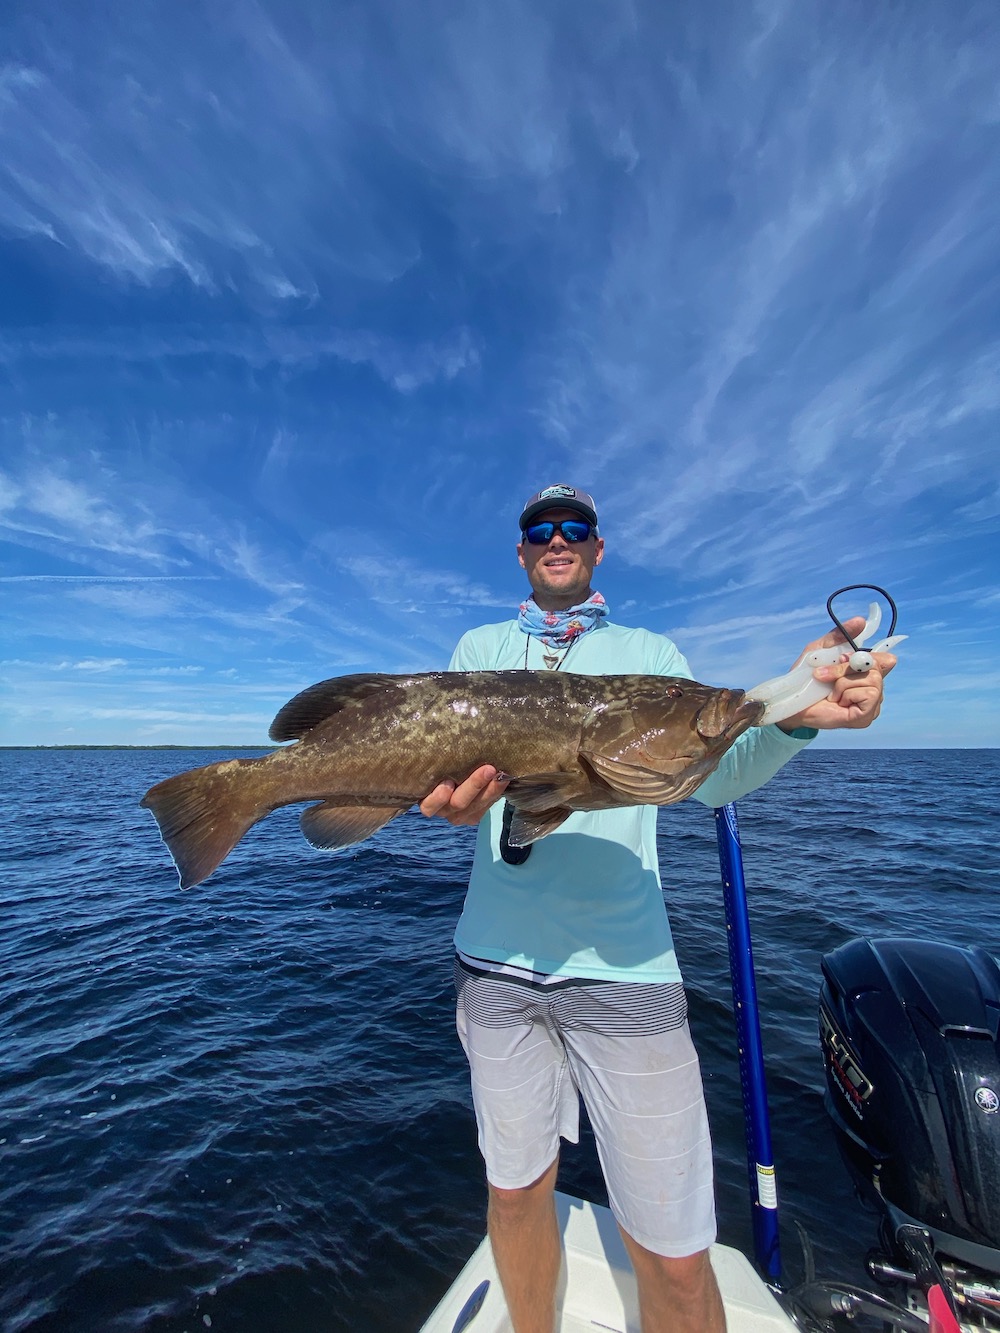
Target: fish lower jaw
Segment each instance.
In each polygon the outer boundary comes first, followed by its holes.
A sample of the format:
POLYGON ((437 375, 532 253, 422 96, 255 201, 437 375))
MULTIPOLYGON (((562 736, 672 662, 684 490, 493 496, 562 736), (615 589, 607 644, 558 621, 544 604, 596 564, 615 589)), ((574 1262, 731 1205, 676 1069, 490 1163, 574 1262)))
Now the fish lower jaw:
POLYGON ((761 702, 745 699, 729 715, 721 725, 703 730, 698 728, 698 735, 705 745, 715 745, 721 743, 728 746, 749 728, 760 722, 766 708, 761 702))

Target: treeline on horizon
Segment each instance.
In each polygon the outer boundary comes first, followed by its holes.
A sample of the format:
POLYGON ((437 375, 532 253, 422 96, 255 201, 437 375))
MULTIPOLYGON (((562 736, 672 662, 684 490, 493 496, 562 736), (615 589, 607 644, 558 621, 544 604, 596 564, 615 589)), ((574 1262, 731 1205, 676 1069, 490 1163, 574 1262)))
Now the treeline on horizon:
POLYGON ((257 744, 165 744, 145 745, 125 743, 97 744, 67 743, 61 744, 10 745, 0 745, 0 750, 117 750, 126 749, 161 750, 268 750, 282 747, 265 743, 257 744))

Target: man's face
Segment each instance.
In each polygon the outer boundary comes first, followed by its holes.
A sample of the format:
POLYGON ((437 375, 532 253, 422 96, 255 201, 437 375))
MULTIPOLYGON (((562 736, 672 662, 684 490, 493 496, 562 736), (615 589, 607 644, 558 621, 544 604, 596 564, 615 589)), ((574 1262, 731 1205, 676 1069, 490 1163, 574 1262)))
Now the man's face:
MULTIPOLYGON (((603 559, 604 539, 592 535, 586 542, 570 544, 557 529, 547 545, 532 545, 524 538, 517 548, 519 562, 526 572, 537 602, 545 610, 565 609, 581 602, 589 595, 593 569, 603 559)), ((533 522, 579 519, 580 515, 571 509, 553 508, 535 516, 533 522)))

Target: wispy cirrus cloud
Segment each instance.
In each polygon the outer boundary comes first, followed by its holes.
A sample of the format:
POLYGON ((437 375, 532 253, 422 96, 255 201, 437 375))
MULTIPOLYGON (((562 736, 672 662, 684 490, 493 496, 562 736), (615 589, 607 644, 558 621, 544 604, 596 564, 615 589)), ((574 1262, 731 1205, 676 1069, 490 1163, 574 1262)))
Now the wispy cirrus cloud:
POLYGON ((80 550, 129 557, 137 556, 154 565, 177 563, 158 547, 161 534, 152 516, 138 504, 130 503, 126 511, 103 492, 70 475, 68 467, 43 464, 36 470, 25 470, 16 478, 9 474, 0 474, 0 530, 33 546, 72 547, 80 550))
POLYGON ((337 556, 336 565, 357 581, 377 604, 404 610, 416 610, 431 605, 439 607, 463 606, 510 608, 511 594, 498 594, 482 584, 471 581, 460 572, 437 569, 421 565, 398 553, 383 553, 360 556, 337 556))
POLYGON ((177 362, 186 358, 223 357, 236 359, 258 373, 269 368, 302 374, 331 362, 370 367, 381 380, 404 396, 439 382, 447 383, 480 365, 481 353, 475 333, 464 326, 422 343, 364 329, 337 329, 322 325, 290 326, 272 323, 258 326, 241 325, 161 329, 153 327, 138 329, 124 327, 79 330, 28 328, 0 336, 0 360, 13 374, 26 373, 29 367, 37 374, 51 374, 51 362, 73 361, 117 364, 177 362))
MULTIPOLYGON (((83 10, 42 0, 4 17, 7 63, 0 67, 0 249, 9 274, 0 326, 4 639, 19 662, 127 661, 115 670, 54 670, 44 727, 74 726, 60 690, 123 707, 189 689, 193 713, 212 714, 212 688, 294 687, 341 670, 437 668, 462 628, 510 614, 526 584, 511 555, 520 500, 564 478, 596 493, 609 550, 598 583, 622 618, 670 632, 712 678, 750 683, 778 671, 824 623, 823 600, 835 586, 872 579, 896 593, 911 635, 892 689, 914 714, 930 707, 909 684, 940 651, 962 651, 975 671, 989 667, 995 587, 988 554, 1000 523, 995 262, 1000 193, 994 53, 1000 29, 990 6, 830 7, 820 1, 661 5, 650 0, 373 1, 353 8, 256 0, 171 9, 143 0, 95 25, 83 10)), ((27 668, 9 668, 23 733, 37 716, 27 668)), ((979 730, 955 710, 930 728, 937 743, 979 730)), ((88 725, 124 737, 136 728, 104 718, 88 725)))
MULTIPOLYGON (((215 290, 243 270, 264 297, 280 302, 316 296, 308 261, 309 242, 323 244, 296 201, 303 198, 302 168, 331 172, 346 130, 334 93, 289 48, 262 8, 249 3, 232 7, 229 32, 191 12, 161 21, 160 41, 138 46, 112 15, 100 41, 96 32, 66 14, 59 35, 26 19, 22 43, 36 58, 9 69, 5 84, 5 184, 0 211, 9 226, 47 236, 132 279, 148 283, 165 271, 178 270, 195 286, 215 290), (268 192, 258 190, 259 154, 286 165, 268 192), (157 56, 157 51, 180 43, 188 52, 186 72, 157 56), (80 57, 71 80, 59 71, 58 47, 72 47, 80 57), (229 189, 221 195, 216 188, 216 163, 229 161, 229 189), (165 103, 178 114, 163 117, 165 103)), ((398 273, 412 260, 416 249, 404 239, 401 247, 374 246, 366 271, 398 273)), ((349 264, 352 247, 336 244, 336 233, 361 226, 365 210, 345 197, 341 226, 330 227, 325 248, 349 264)), ((146 18, 155 31, 158 15, 149 8, 146 18)))
POLYGON ((748 635, 757 636, 788 627, 799 629, 822 624, 826 616, 825 608, 821 605, 808 605, 770 614, 765 617, 750 614, 724 619, 712 619, 706 622, 671 625, 669 634, 679 642, 687 642, 695 639, 717 643, 725 643, 748 635))
POLYGON ((129 573, 37 573, 2 576, 28 583, 67 582, 83 588, 107 585, 106 604, 168 606, 172 598, 167 586, 233 577, 273 595, 293 595, 302 585, 287 571, 290 563, 251 540, 238 520, 222 515, 177 479, 136 478, 134 464, 124 472, 103 449, 76 458, 61 456, 61 431, 41 441, 36 430, 26 428, 27 439, 17 474, 0 472, 0 531, 10 543, 80 563, 127 563, 129 573), (193 572, 166 574, 158 572, 171 566, 193 572), (152 566, 158 573, 134 573, 135 567, 152 566), (135 594, 125 592, 127 585, 137 585, 135 594), (192 515, 198 518, 198 526, 189 526, 192 515))
POLYGON ((990 289, 980 282, 1000 217, 1000 172, 986 144, 997 113, 991 62, 971 15, 942 28, 950 54, 948 78, 931 77, 940 57, 913 28, 886 15, 829 16, 777 4, 734 11, 734 26, 701 62, 687 60, 683 41, 668 70, 663 101, 633 99, 625 116, 636 162, 619 184, 611 256, 597 284, 580 287, 551 363, 545 427, 585 474, 614 492, 608 519, 629 523, 631 560, 714 578, 741 566, 766 585, 782 578, 792 553, 771 535, 785 527, 805 539, 794 568, 818 573, 844 526, 865 515, 877 536, 883 499, 920 509, 950 487, 969 496, 993 466, 988 455, 997 406, 994 353, 967 331, 989 318, 990 289), (925 172, 944 185, 929 207, 916 206, 925 172), (780 68, 784 93, 776 103, 769 92, 780 68))
POLYGON ((77 662, 60 664, 56 669, 65 668, 77 671, 100 673, 116 671, 127 665, 125 659, 119 658, 88 658, 77 662))
POLYGON ((129 721, 143 724, 158 723, 178 723, 192 725, 210 724, 215 725, 250 724, 267 726, 270 719, 260 713, 213 711, 200 711, 196 709, 160 709, 145 707, 128 708, 94 707, 89 710, 90 717, 98 721, 129 721))
POLYGON ((306 18, 246 0, 207 20, 198 10, 166 17, 147 5, 143 15, 155 40, 138 46, 131 23, 110 14, 100 34, 70 14, 57 33, 29 15, 22 21, 21 61, 8 67, 4 81, 5 167, 0 216, 8 227, 53 238, 133 280, 147 283, 173 269, 197 287, 217 291, 249 280, 262 301, 317 301, 320 274, 334 268, 377 282, 393 282, 419 260, 422 250, 415 228, 363 166, 359 131, 369 155, 395 156, 422 171, 443 171, 484 183, 518 174, 527 182, 547 182, 569 159, 570 123, 559 85, 558 46, 554 22, 527 4, 478 5, 457 13, 441 4, 417 14, 396 0, 353 14, 312 11, 306 18), (76 53, 72 79, 59 64, 60 47, 76 53), (163 48, 184 50, 184 66, 161 57, 163 48), (227 163, 227 189, 218 190, 218 162, 227 163), (268 191, 260 190, 260 162, 268 162, 268 191))
POLYGON ((216 575, 93 575, 71 574, 23 574, 19 575, 0 575, 0 582, 9 583, 57 583, 76 584, 99 583, 152 583, 169 581, 174 582, 194 582, 211 581, 220 577, 216 575))

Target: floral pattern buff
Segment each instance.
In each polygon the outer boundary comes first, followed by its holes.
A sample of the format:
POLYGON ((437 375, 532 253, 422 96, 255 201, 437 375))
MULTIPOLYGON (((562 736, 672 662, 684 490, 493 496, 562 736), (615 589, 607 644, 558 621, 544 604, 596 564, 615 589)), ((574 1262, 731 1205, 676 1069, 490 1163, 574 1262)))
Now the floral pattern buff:
POLYGON ((596 591, 585 602, 564 610, 546 611, 539 607, 532 597, 520 604, 518 620, 519 628, 526 634, 540 639, 543 645, 552 648, 567 648, 582 634, 593 628, 610 612, 603 596, 596 591))

